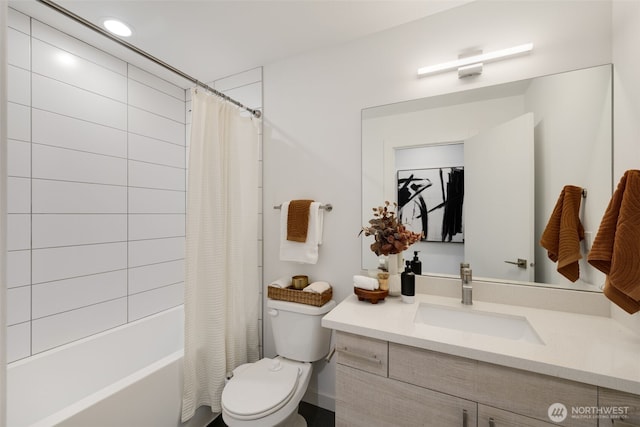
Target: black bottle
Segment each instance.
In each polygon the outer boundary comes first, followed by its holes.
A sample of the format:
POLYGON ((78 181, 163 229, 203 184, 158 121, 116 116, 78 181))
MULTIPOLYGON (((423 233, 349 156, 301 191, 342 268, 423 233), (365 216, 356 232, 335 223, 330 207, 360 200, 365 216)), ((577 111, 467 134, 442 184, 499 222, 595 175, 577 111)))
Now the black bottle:
POLYGON ((408 303, 413 303, 415 294, 415 275, 412 271, 410 261, 406 261, 406 266, 404 271, 401 275, 401 297, 403 302, 408 303))
POLYGON ((413 273, 417 275, 421 275, 422 273, 422 266, 421 262, 418 257, 418 252, 420 251, 414 251, 414 256, 412 261, 411 262, 411 269, 413 273))

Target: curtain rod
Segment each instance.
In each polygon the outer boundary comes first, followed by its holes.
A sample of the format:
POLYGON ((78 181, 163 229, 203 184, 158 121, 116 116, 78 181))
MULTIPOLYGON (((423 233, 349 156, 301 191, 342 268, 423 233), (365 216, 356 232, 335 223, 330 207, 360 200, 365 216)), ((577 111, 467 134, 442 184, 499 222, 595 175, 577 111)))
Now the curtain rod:
POLYGON ((50 0, 38 0, 36 1, 47 6, 90 29, 131 50, 160 66, 199 86, 221 98, 249 112, 256 118, 260 118, 262 114, 260 110, 249 108, 238 101, 216 90, 204 83, 178 69, 159 59, 132 44, 125 41, 115 36, 93 23, 50 0))

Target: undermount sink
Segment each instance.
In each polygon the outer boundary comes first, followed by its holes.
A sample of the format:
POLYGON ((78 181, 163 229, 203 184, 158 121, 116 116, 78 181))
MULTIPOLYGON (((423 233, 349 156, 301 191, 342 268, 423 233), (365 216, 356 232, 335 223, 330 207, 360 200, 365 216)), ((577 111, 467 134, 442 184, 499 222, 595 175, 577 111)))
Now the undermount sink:
POLYGON ((414 323, 456 330, 466 332, 503 338, 515 341, 522 341, 535 344, 544 344, 529 322, 525 317, 477 310, 467 307, 460 308, 438 305, 421 303, 418 308, 414 319, 414 323))

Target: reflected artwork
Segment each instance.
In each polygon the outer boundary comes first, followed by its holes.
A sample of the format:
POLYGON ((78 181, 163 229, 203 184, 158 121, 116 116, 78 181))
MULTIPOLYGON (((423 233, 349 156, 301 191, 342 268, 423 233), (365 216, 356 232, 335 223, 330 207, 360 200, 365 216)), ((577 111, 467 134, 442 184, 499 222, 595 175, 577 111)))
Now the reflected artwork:
POLYGON ((402 224, 414 232, 423 232, 422 241, 464 243, 463 209, 464 195, 464 167, 454 167, 402 170, 397 171, 397 194, 399 218, 402 224))

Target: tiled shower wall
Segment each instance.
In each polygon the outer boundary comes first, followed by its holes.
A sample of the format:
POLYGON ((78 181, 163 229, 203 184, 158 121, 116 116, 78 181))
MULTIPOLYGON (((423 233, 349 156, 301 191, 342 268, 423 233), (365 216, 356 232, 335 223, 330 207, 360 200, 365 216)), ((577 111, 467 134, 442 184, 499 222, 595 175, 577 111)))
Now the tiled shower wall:
POLYGON ((181 304, 183 299, 184 230, 185 216, 185 91, 11 9, 9 17, 9 98, 8 333, 8 360, 13 361, 181 304))
MULTIPOLYGON (((8 33, 9 67, 9 112, 8 319, 8 361, 14 361, 182 304, 183 290, 186 166, 189 109, 188 92, 10 8, 8 33)), ((262 106, 262 71, 260 67, 209 84, 255 109, 262 106)), ((262 247, 261 229, 257 249, 262 247)))

